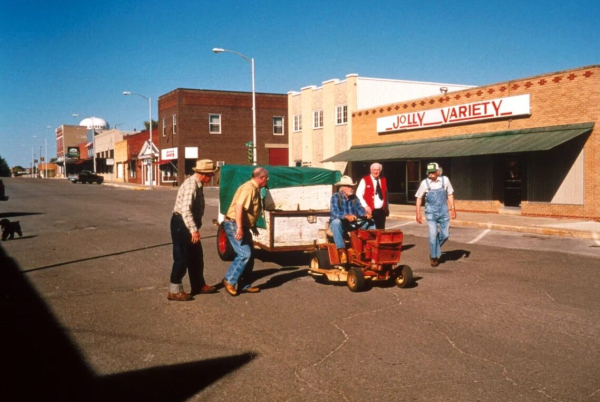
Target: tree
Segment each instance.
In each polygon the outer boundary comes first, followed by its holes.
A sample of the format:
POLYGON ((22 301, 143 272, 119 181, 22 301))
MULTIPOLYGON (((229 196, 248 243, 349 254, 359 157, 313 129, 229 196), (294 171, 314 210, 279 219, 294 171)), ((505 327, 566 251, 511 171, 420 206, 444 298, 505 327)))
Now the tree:
POLYGON ((11 173, 8 165, 4 158, 0 156, 0 177, 10 177, 11 173))
MULTIPOLYGON (((158 124, 157 120, 152 119, 152 129, 158 129, 158 124)), ((146 131, 149 131, 149 125, 148 121, 144 121, 144 126, 146 131)))

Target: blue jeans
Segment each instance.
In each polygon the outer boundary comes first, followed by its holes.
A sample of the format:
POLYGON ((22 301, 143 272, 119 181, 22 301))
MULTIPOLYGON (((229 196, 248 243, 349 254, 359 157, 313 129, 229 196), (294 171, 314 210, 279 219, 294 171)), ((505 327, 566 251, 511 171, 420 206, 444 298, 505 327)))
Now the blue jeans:
POLYGON ((238 284, 242 285, 244 290, 250 286, 250 281, 249 281, 254 265, 254 260, 252 256, 252 248, 253 244, 252 235, 249 229, 244 229, 242 240, 236 240, 235 237, 237 229, 237 225, 235 221, 225 221, 223 224, 227 236, 236 254, 236 256, 225 275, 225 279, 229 283, 234 286, 238 284))
POLYGON ((449 237, 450 218, 446 209, 445 213, 431 213, 425 212, 428 228, 428 235, 430 250, 430 254, 431 258, 439 258, 441 255, 441 247, 446 242, 449 237), (437 230, 439 225, 439 231, 437 230))
POLYGON ((334 219, 330 221, 330 230, 332 231, 336 248, 340 249, 345 247, 344 233, 355 230, 360 229, 375 229, 375 223, 371 220, 365 221, 360 227, 351 223, 345 219, 334 219))

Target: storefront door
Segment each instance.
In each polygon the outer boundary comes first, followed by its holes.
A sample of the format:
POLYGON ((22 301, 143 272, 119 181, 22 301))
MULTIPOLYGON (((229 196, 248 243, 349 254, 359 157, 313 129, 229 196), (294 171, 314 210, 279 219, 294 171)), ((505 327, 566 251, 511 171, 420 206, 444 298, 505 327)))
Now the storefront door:
POLYGON ((419 186, 421 181, 420 174, 420 161, 406 161, 406 184, 407 182, 406 191, 407 189, 406 197, 407 203, 415 203, 416 201, 415 194, 419 186))
POLYGON ((146 185, 156 185, 156 180, 154 172, 154 168, 152 164, 151 160, 145 160, 144 163, 145 172, 144 177, 145 178, 144 183, 146 185))
POLYGON ((504 205, 511 207, 520 207, 522 198, 522 188, 525 166, 522 160, 522 158, 516 155, 510 155, 505 158, 505 164, 504 162, 505 170, 504 195, 504 205))

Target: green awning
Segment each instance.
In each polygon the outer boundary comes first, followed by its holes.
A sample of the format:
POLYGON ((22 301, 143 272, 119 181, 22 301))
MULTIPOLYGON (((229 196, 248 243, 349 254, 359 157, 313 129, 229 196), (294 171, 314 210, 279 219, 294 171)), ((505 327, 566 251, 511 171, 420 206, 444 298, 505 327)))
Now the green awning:
POLYGON ((347 150, 325 160, 322 162, 337 162, 376 161, 444 157, 454 157, 538 151, 549 150, 580 135, 588 133, 594 128, 594 122, 569 125, 475 134, 407 141, 354 146, 347 150))

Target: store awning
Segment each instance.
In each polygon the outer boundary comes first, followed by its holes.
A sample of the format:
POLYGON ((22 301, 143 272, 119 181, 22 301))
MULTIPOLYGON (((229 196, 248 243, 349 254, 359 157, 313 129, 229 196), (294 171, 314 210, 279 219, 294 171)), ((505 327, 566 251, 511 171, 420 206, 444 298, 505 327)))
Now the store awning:
POLYGON ((588 133, 594 128, 594 122, 578 124, 496 132, 465 135, 397 142, 354 146, 348 150, 327 159, 322 162, 359 161, 377 161, 422 158, 451 157, 512 153, 549 150, 580 135, 588 133))
POLYGON ((172 162, 178 162, 175 160, 162 160, 156 163, 159 165, 163 165, 168 164, 172 162))

